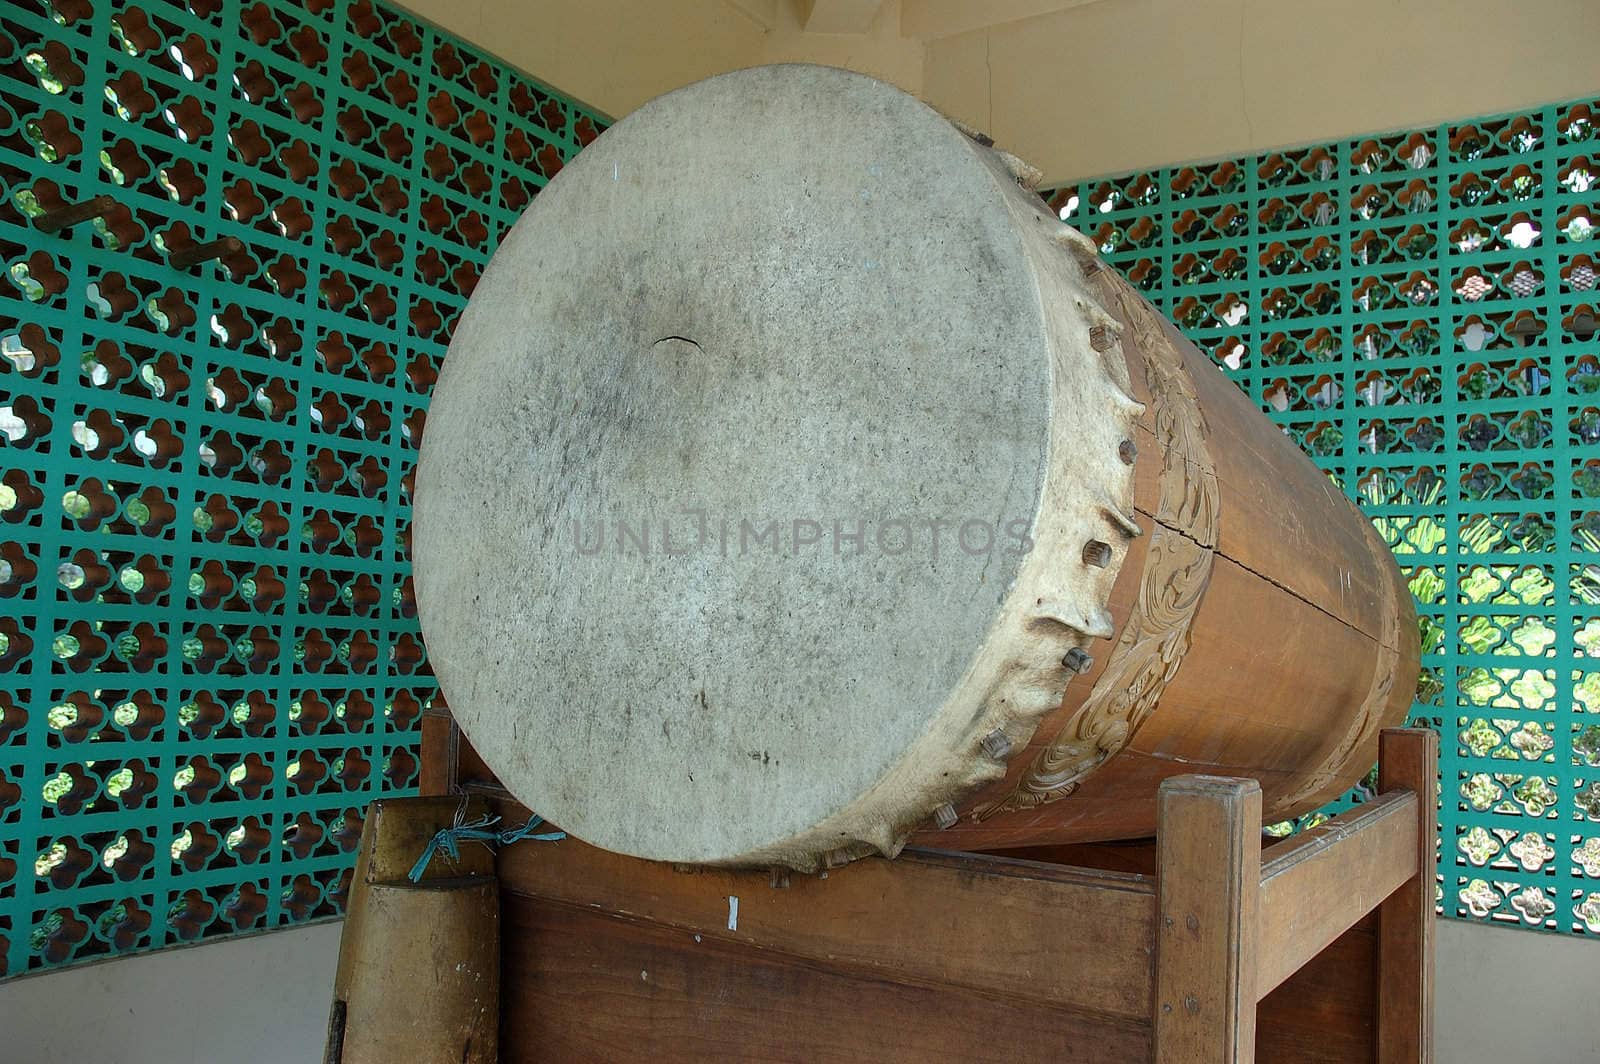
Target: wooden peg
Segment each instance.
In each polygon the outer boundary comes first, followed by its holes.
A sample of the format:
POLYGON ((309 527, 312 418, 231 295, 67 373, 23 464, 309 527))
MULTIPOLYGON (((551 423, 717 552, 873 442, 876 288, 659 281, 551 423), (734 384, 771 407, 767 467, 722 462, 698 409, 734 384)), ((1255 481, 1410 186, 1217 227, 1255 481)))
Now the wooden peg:
POLYGON ((188 268, 210 260, 231 256, 241 251, 244 245, 238 238, 226 237, 204 243, 194 245, 172 252, 169 257, 169 264, 177 268, 188 268))
POLYGON ((1063 666, 1075 673, 1081 675, 1088 672, 1093 666, 1093 657, 1081 649, 1075 647, 1067 650, 1062 659, 1063 666))
POLYGON ((81 202, 61 205, 33 218, 34 227, 45 233, 60 232, 80 223, 104 216, 117 204, 113 196, 107 195, 98 195, 81 202))
POLYGON ((1004 759, 1010 754, 1013 744, 1003 729, 996 728, 985 735, 980 742, 981 749, 989 756, 998 760, 1004 759))

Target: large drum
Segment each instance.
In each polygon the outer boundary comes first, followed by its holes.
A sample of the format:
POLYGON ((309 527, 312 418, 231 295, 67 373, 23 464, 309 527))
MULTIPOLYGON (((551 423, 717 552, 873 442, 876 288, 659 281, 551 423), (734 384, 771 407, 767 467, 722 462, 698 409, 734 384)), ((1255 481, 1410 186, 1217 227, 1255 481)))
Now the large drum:
POLYGON ((555 178, 504 240, 462 316, 431 403, 416 483, 415 575, 423 632, 446 699, 469 740, 515 796, 571 833, 603 848, 671 862, 820 868, 915 842, 978 850, 1151 835, 1159 780, 1183 772, 1257 777, 1269 818, 1300 814, 1337 795, 1372 764, 1378 729, 1402 722, 1411 700, 1419 653, 1412 603, 1387 549, 1353 505, 1206 359, 1029 191, 1028 169, 894 88, 839 69, 783 65, 716 77, 653 101, 606 132, 555 178))

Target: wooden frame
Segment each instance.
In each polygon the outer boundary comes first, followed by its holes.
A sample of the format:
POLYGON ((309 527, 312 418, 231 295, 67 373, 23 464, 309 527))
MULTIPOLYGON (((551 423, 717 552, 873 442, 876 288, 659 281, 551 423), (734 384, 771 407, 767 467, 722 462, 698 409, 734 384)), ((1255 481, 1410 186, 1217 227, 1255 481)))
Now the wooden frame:
MULTIPOLYGON (((1159 835, 1155 843, 1081 847, 1052 855, 1098 868, 1012 857, 913 850, 893 861, 866 859, 823 876, 681 868, 609 854, 574 840, 508 846, 496 862, 502 885, 502 1060, 916 1060, 1234 1062, 1431 1062, 1436 735, 1402 728, 1382 734, 1379 796, 1314 829, 1262 849, 1259 789, 1254 781, 1198 776, 1172 778, 1161 787, 1159 835)), ((445 720, 424 725, 425 786, 488 793, 511 819, 521 815, 445 720)))

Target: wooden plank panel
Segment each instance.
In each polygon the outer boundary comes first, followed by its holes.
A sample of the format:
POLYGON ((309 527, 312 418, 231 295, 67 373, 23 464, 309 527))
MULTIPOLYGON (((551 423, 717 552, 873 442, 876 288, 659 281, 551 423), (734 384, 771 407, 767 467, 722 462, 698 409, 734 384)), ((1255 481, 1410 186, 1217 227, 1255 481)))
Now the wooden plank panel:
POLYGON ((1381 796, 1272 848, 1265 853, 1261 875, 1258 995, 1266 995, 1415 875, 1417 838, 1416 797, 1408 792, 1396 792, 1381 796))
POLYGON ((1415 875, 1383 903, 1379 911, 1378 1057, 1380 1064, 1431 1064, 1433 1058, 1435 881, 1436 811, 1434 798, 1437 773, 1438 735, 1430 729, 1389 729, 1380 735, 1379 788, 1383 792, 1403 787, 1421 797, 1414 811, 1417 827, 1412 862, 1415 875))
POLYGON ((1377 916, 1371 913, 1260 1001, 1257 1012, 1257 1059, 1265 1064, 1376 1064, 1377 956, 1377 916))
POLYGON ((502 1058, 505 1062, 646 1060, 656 1064, 711 1061, 832 1063, 949 1061, 1080 1064, 1148 1061, 1148 1031, 1139 1026, 960 988, 937 988, 900 984, 822 963, 802 960, 657 925, 636 923, 509 893, 503 897, 502 1058))
POLYGON ((787 887, 774 889, 767 873, 712 869, 677 871, 668 865, 623 857, 572 840, 515 845, 501 852, 497 871, 506 890, 657 923, 703 936, 856 968, 885 979, 952 985, 1148 1022, 1153 956, 1154 890, 1148 878, 1112 872, 1101 873, 991 857, 908 850, 894 861, 868 858, 822 876, 790 875, 787 887))
POLYGON ((1249 1064, 1254 1060, 1256 1007, 1256 943, 1260 865, 1261 790, 1256 781, 1202 776, 1184 776, 1165 781, 1160 790, 1157 959, 1155 1008, 1153 1013, 1154 1059, 1158 1064, 1249 1064))

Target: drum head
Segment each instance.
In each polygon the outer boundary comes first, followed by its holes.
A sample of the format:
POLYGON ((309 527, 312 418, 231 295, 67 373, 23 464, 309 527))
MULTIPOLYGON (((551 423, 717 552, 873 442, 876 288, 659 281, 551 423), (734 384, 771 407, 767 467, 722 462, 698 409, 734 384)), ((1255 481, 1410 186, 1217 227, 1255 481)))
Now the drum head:
POLYGON ((606 132, 550 182, 497 251, 457 328, 429 411, 416 488, 415 576, 425 639, 445 697, 471 743, 519 800, 585 841, 639 857, 701 863, 808 862, 832 845, 850 846, 905 814, 891 794, 884 813, 869 807, 919 771, 905 762, 933 729, 968 726, 983 709, 962 692, 1027 560, 1051 458, 1052 352, 1037 282, 1020 238, 1015 189, 990 154, 914 98, 866 77, 826 67, 761 67, 714 78, 653 101, 606 132))

